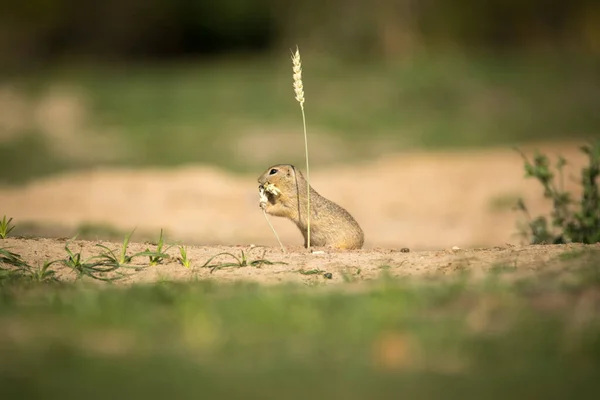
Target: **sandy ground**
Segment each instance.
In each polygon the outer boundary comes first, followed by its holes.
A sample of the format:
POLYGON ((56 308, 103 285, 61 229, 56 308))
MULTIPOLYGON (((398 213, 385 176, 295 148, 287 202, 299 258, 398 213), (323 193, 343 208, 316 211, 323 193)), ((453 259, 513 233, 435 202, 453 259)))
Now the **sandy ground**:
MULTIPOLYGON (((327 285, 339 283, 367 283, 384 275, 399 277, 432 277, 451 276, 461 272, 468 272, 471 279, 487 276, 490 271, 510 271, 512 277, 525 277, 545 271, 559 271, 568 273, 572 260, 579 261, 600 251, 600 245, 562 245, 505 246, 493 248, 406 252, 388 249, 376 249, 349 251, 322 251, 310 252, 300 247, 289 248, 285 254, 280 249, 271 247, 213 246, 188 246, 187 255, 191 265, 188 269, 178 262, 179 250, 176 246, 166 250, 169 257, 157 265, 149 266, 147 256, 140 256, 133 259, 129 268, 119 269, 128 276, 115 282, 119 284, 154 282, 162 280, 175 280, 212 279, 220 281, 249 281, 263 284, 298 283, 309 285, 327 285), (247 261, 245 266, 223 266, 235 261, 231 254, 241 259, 243 251, 247 261)), ((35 239, 7 238, 2 243, 3 247, 22 256, 29 265, 40 266, 47 260, 64 260, 66 240, 42 238, 35 239)), ((92 256, 96 256, 103 251, 97 244, 104 244, 118 254, 122 246, 114 243, 76 240, 67 244, 73 253, 80 253, 82 262, 93 263, 92 256)), ((70 269, 55 263, 60 281, 70 281, 78 276, 70 269)), ((126 254, 131 255, 153 247, 146 243, 131 243, 126 254)), ((99 282, 89 278, 85 281, 99 282)))
MULTIPOLYGON (((523 197, 534 215, 549 211, 550 204, 543 199, 540 185, 532 179, 525 179, 521 157, 511 148, 487 150, 425 153, 416 152, 383 157, 375 161, 331 168, 311 169, 312 186, 324 196, 340 204, 352 213, 365 231, 365 250, 378 247, 394 249, 428 250, 524 244, 518 233, 517 221, 524 216, 512 209, 518 197, 523 197)), ((230 174, 207 166, 189 166, 175 169, 102 169, 69 173, 33 182, 23 187, 0 187, 0 213, 13 217, 17 225, 30 223, 46 226, 61 226, 71 235, 84 223, 106 225, 128 232, 137 227, 137 232, 150 232, 157 237, 160 229, 165 229, 168 239, 196 245, 278 245, 259 208, 256 179, 263 171, 243 176, 230 174)), ((575 144, 563 144, 528 146, 527 152, 537 147, 553 158, 559 153, 570 162, 566 182, 568 188, 575 189, 580 166, 585 160, 575 144)), ((285 246, 301 246, 302 238, 296 227, 285 219, 270 217, 285 246)), ((286 160, 272 160, 274 164, 286 160)))

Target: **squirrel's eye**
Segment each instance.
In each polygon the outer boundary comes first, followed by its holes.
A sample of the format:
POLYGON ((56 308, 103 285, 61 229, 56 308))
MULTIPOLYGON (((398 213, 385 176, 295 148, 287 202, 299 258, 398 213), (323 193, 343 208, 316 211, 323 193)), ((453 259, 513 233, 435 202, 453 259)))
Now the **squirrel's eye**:
POLYGON ((269 175, 273 175, 277 173, 279 171, 276 169, 271 169, 269 173, 269 175))

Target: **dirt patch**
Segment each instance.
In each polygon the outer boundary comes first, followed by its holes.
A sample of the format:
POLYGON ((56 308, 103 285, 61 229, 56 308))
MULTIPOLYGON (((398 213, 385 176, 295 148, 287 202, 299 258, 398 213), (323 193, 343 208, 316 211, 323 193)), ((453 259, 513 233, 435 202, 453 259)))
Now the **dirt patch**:
MULTIPOLYGON (((573 245, 506 246, 483 249, 427 251, 415 251, 405 252, 387 249, 376 249, 352 251, 324 251, 312 254, 299 247, 290 248, 286 254, 273 247, 214 246, 189 246, 186 251, 191 264, 190 268, 183 267, 177 260, 180 251, 176 246, 166 250, 170 258, 158 265, 148 267, 148 256, 135 257, 131 264, 139 269, 121 269, 124 273, 132 275, 116 282, 123 284, 151 282, 166 280, 212 279, 220 281, 251 281, 263 284, 302 283, 309 285, 319 285, 341 283, 364 283, 386 275, 397 277, 438 277, 467 271, 472 278, 480 277, 493 270, 508 270, 520 277, 562 266, 564 262, 584 255, 585 251, 600 250, 600 245, 573 245), (248 265, 241 267, 228 266, 218 267, 235 260, 229 255, 218 253, 230 253, 241 259, 243 250, 248 265), (267 262, 250 264, 259 259, 267 262), (214 256, 208 267, 202 267, 214 256)), ((26 262, 34 266, 41 266, 46 260, 66 259, 65 241, 53 239, 29 239, 9 238, 2 241, 2 247, 21 255, 26 262)), ((82 262, 104 250, 97 246, 99 242, 77 240, 68 244, 72 253, 81 253, 82 262)), ((131 255, 154 247, 146 243, 130 243, 127 254, 131 255)), ((77 276, 67 267, 60 267, 59 279, 69 281, 77 276)), ((118 254, 121 248, 117 243, 101 242, 118 254)))
MULTIPOLYGON (((524 178, 523 165, 519 155, 511 149, 397 154, 366 163, 311 170, 312 185, 317 191, 348 209, 362 226, 366 236, 365 249, 380 247, 395 249, 406 247, 416 250, 477 247, 522 244, 516 224, 520 214, 511 209, 518 196, 523 197, 535 216, 550 209, 537 182, 524 178)), ((74 234, 77 227, 86 224, 108 225, 122 231, 157 232, 163 227, 169 239, 202 245, 257 245, 278 246, 258 207, 257 178, 262 170, 250 175, 235 175, 207 166, 189 166, 173 169, 107 169, 76 172, 40 180, 22 187, 0 187, 0 212, 14 218, 16 223, 31 223, 64 227, 74 234)), ((565 181, 568 190, 576 191, 579 170, 585 159, 575 144, 529 146, 529 150, 539 148, 550 156, 563 155, 569 162, 565 181)), ((289 221, 279 218, 270 218, 286 246, 301 246, 302 238, 296 227, 289 221)))

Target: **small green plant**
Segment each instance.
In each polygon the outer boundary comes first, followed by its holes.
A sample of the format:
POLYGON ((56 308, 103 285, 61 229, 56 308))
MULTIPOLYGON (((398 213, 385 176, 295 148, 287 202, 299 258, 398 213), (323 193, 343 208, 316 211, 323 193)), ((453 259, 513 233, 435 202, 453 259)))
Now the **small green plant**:
POLYGON ((254 267, 259 268, 263 265, 287 264, 283 262, 274 262, 264 259, 265 251, 259 259, 249 261, 245 253, 242 249, 240 257, 228 252, 222 252, 215 255, 209 258, 201 268, 210 268, 211 273, 216 270, 228 267, 236 267, 238 268, 250 266, 254 267), (228 256, 234 260, 234 262, 228 262, 217 264, 210 264, 214 259, 223 255, 228 256))
POLYGON ((183 246, 179 246, 179 249, 180 255, 177 259, 177 261, 185 267, 190 269, 191 263, 187 255, 187 249, 183 246))
MULTIPOLYGON (((130 264, 134 258, 148 256, 151 262, 164 259, 169 257, 169 255, 159 251, 151 251, 147 250, 130 255, 127 254, 127 251, 131 237, 135 230, 125 236, 121 249, 117 254, 116 250, 112 250, 107 246, 100 244, 96 244, 96 246, 102 248, 104 251, 95 257, 101 260, 100 264, 113 267, 115 269, 123 267, 123 268, 130 267, 130 264)), ((162 230, 161 232, 161 241, 162 239, 162 230)), ((162 248, 162 243, 160 243, 160 247, 162 248)))
POLYGON ((122 254, 117 255, 115 250, 113 250, 102 244, 96 244, 96 246, 104 250, 98 255, 94 258, 98 258, 103 265, 111 265, 117 268, 123 266, 127 262, 131 261, 131 259, 122 254))
POLYGON ((56 276, 56 271, 50 268, 52 265, 60 262, 60 260, 53 260, 51 261, 45 261, 41 268, 31 270, 31 275, 34 281, 39 282, 58 282, 58 278, 56 276))
POLYGON ((115 271, 121 266, 117 264, 108 263, 100 256, 93 256, 86 260, 82 260, 82 256, 80 252, 74 253, 69 247, 70 242, 66 242, 65 249, 67 255, 66 259, 62 261, 64 265, 76 273, 78 279, 86 276, 95 279, 105 281, 113 281, 120 278, 122 276, 107 277, 103 275, 115 271), (101 261, 93 261, 99 259, 101 261))
POLYGON ((303 270, 304 269, 297 271, 302 275, 318 275, 326 272, 320 269, 303 270))
POLYGON ((0 263, 11 265, 16 269, 7 269, 0 267, 0 278, 8 278, 25 279, 29 281, 40 282, 58 282, 56 275, 56 271, 50 267, 62 260, 45 261, 41 268, 36 268, 26 263, 19 254, 13 253, 0 247, 0 263))
POLYGON ((81 270, 82 268, 81 253, 73 253, 73 252, 69 247, 69 241, 65 246, 65 250, 67 253, 67 257, 64 262, 65 266, 66 266, 74 270, 81 270))
POLYGON ((20 255, 9 251, 9 250, 2 248, 0 248, 0 262, 4 264, 11 265, 17 267, 22 267, 27 265, 22 259, 20 255))
POLYGON ((552 201, 553 208, 550 216, 540 216, 533 218, 521 198, 517 204, 517 209, 525 213, 528 219, 527 226, 521 230, 523 235, 530 238, 531 244, 552 243, 568 243, 573 242, 589 244, 600 242, 600 193, 597 179, 600 175, 600 140, 593 145, 585 145, 580 148, 588 156, 588 165, 581 169, 580 183, 582 187, 582 194, 580 199, 574 200, 569 192, 565 191, 563 168, 568 162, 560 156, 555 166, 556 173, 551 167, 548 157, 538 152, 534 156, 533 160, 529 161, 525 155, 521 153, 525 163, 526 178, 535 178, 540 182, 544 190, 544 197, 552 201))
POLYGON ((170 246, 163 250, 164 244, 163 231, 161 228, 159 239, 157 243, 157 247, 155 252, 150 251, 149 248, 146 248, 145 252, 148 253, 149 263, 151 266, 155 266, 161 263, 165 259, 170 257, 166 253, 171 246, 170 246))
POLYGON ((119 265, 127 264, 131 262, 134 256, 131 256, 131 257, 127 255, 127 250, 130 240, 131 237, 135 231, 135 229, 125 236, 121 250, 120 256, 118 262, 119 265))
POLYGON ((6 219, 6 215, 4 215, 2 220, 0 222, 0 237, 1 239, 5 239, 8 235, 14 228, 16 226, 11 226, 11 221, 12 223, 13 218, 6 219))

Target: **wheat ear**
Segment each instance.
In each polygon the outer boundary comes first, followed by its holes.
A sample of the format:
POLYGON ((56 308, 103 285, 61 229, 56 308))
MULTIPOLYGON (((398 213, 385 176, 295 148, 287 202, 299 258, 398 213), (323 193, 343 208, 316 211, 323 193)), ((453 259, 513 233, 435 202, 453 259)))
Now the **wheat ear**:
POLYGON ((307 249, 310 249, 311 244, 310 215, 311 215, 310 208, 310 177, 309 172, 308 149, 308 144, 306 126, 306 121, 304 107, 304 100, 305 102, 302 78, 302 71, 300 54, 297 46, 296 53, 292 52, 293 74, 293 85, 296 96, 296 99, 300 105, 302 114, 305 146, 307 190, 307 249))

